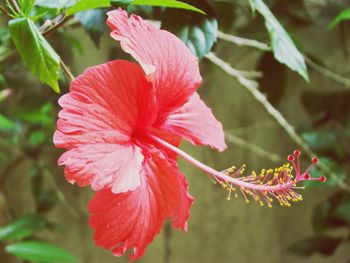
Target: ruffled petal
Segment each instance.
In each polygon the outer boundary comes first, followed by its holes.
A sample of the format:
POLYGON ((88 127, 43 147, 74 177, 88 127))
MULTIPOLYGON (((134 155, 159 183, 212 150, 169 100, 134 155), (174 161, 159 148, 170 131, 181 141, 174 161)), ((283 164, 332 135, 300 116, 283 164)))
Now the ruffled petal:
POLYGON ((183 174, 179 173, 176 163, 169 162, 159 151, 153 150, 144 163, 141 180, 141 185, 133 191, 119 194, 114 194, 107 188, 96 193, 89 204, 90 216, 90 226, 95 229, 94 239, 97 245, 112 251, 114 255, 119 256, 123 255, 127 249, 134 248, 133 252, 130 257, 131 261, 142 257, 148 244, 153 241, 155 235, 159 233, 165 219, 169 217, 172 219, 174 227, 186 230, 189 213, 189 209, 193 201, 192 197, 187 192, 187 183, 183 174))
POLYGON ((154 123, 157 113, 157 106, 152 85, 145 77, 141 68, 136 64, 126 61, 118 60, 90 68, 71 83, 70 92, 60 98, 59 103, 63 109, 60 111, 55 134, 53 139, 56 147, 68 150, 59 160, 59 165, 66 165, 65 171, 67 179, 72 183, 77 182, 79 186, 91 185, 94 190, 99 190, 106 186, 111 187, 113 192, 117 193, 135 189, 140 183, 139 173, 143 159, 140 149, 132 144, 132 136, 135 131, 144 130, 154 123))
POLYGON ((164 129, 172 132, 188 140, 196 145, 208 145, 220 151, 224 150, 227 148, 224 137, 224 133, 222 125, 214 116, 212 112, 200 98, 196 92, 189 101, 181 108, 177 111, 169 115, 164 125, 164 129))
POLYGON ((131 15, 129 19, 126 12, 121 9, 108 12, 108 18, 107 23, 112 30, 111 36, 115 39, 121 42, 121 46, 125 52, 131 54, 142 66, 147 74, 153 73, 151 77, 155 84, 157 100, 159 104, 159 111, 158 122, 162 122, 167 114, 179 108, 186 103, 200 84, 202 80, 199 71, 198 60, 190 51, 181 40, 174 35, 167 31, 158 29, 151 23, 143 20, 139 16, 131 15))
POLYGON ((92 189, 96 191, 100 190, 106 186, 111 187, 114 193, 118 193, 132 190, 140 185, 140 172, 142 165, 144 159, 140 148, 131 144, 118 144, 97 143, 93 144, 87 144, 67 151, 59 158, 58 163, 60 165, 66 165, 65 170, 66 179, 71 183, 77 182, 79 186, 84 186, 91 185, 92 189))

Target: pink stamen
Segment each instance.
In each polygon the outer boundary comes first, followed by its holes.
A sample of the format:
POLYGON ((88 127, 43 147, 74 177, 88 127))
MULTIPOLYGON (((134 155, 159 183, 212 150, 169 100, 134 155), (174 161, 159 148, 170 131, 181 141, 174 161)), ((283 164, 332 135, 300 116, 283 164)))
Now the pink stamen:
MULTIPOLYGON (((239 187, 246 201, 249 201, 247 195, 251 196, 263 206, 260 196, 262 196, 270 208, 272 202, 268 195, 269 194, 277 199, 281 205, 290 206, 289 200, 297 201, 303 198, 292 189, 297 189, 296 184, 301 181, 314 180, 324 182, 326 177, 313 178, 306 172, 300 174, 300 169, 299 158, 300 152, 293 152, 297 157, 297 163, 295 164, 295 155, 289 155, 288 159, 294 167, 296 175, 293 180, 291 172, 293 170, 286 165, 274 170, 270 169, 266 171, 264 169, 258 176, 255 172, 251 175, 239 177, 245 169, 242 167, 233 173, 228 172, 224 174, 231 169, 220 172, 202 163, 180 149, 163 140, 158 137, 152 135, 148 135, 152 140, 177 154, 206 173, 212 176, 225 188, 231 193, 234 186, 239 187)), ((310 165, 312 167, 314 163, 310 165)))
POLYGON ((300 156, 301 153, 300 150, 295 150, 294 153, 295 156, 300 156))

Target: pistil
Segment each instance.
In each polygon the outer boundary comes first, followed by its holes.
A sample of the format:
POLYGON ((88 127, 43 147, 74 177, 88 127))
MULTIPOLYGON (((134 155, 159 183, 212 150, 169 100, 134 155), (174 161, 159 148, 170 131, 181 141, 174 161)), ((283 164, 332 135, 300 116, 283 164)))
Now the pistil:
POLYGON ((229 192, 228 199, 230 199, 231 193, 233 190, 236 194, 236 187, 240 188, 242 194, 247 202, 249 202, 248 195, 263 205, 262 197, 269 207, 271 207, 272 200, 271 196, 275 197, 281 205, 290 206, 289 201, 297 201, 302 200, 301 195, 297 194, 293 189, 299 189, 304 187, 298 187, 296 183, 303 181, 314 180, 324 182, 325 178, 324 176, 317 178, 312 178, 308 172, 317 162, 317 158, 313 158, 311 165, 307 168, 305 172, 301 173, 300 168, 299 156, 301 154, 299 150, 294 151, 294 155, 289 155, 288 158, 292 165, 287 164, 275 169, 263 170, 258 174, 254 172, 250 175, 246 176, 242 176, 244 170, 244 166, 237 170, 230 168, 221 172, 214 169, 208 166, 176 147, 154 135, 148 135, 152 140, 158 144, 177 154, 212 177, 229 192), (295 176, 292 175, 293 168, 295 171, 295 176))

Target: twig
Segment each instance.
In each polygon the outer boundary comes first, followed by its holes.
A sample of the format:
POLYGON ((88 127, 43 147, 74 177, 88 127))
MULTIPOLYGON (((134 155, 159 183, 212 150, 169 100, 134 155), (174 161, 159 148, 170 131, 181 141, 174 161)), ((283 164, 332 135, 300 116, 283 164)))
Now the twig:
POLYGON ((13 0, 11 1, 17 13, 20 12, 20 8, 16 0, 13 0))
POLYGON ((271 51, 271 48, 266 44, 258 41, 245 38, 239 37, 221 32, 222 31, 218 31, 218 38, 235 44, 239 46, 247 46, 255 48, 266 51, 271 51))
MULTIPOLYGON (((265 109, 276 121, 286 132, 293 141, 308 155, 312 158, 312 157, 316 156, 309 147, 296 132, 293 126, 290 124, 288 122, 279 111, 272 106, 266 98, 266 96, 259 91, 256 86, 248 85, 240 81, 240 82, 251 94, 265 109)), ((237 78, 236 74, 233 74, 235 71, 230 65, 212 53, 210 55, 205 57, 211 61, 211 62, 220 68, 229 75, 237 78)), ((343 190, 350 191, 350 187, 337 177, 327 166, 320 162, 319 166, 325 173, 329 174, 339 187, 343 190)))
POLYGON ((350 87, 350 79, 349 79, 331 71, 330 70, 319 65, 312 61, 311 59, 304 55, 304 58, 307 64, 312 68, 330 79, 334 81, 338 82, 342 84, 347 88, 349 89, 350 87))
POLYGON ((235 145, 249 150, 255 154, 272 162, 277 163, 281 161, 281 158, 277 155, 273 153, 268 152, 262 148, 254 144, 248 142, 238 137, 233 134, 226 131, 225 132, 225 136, 228 142, 235 144, 235 145))
POLYGON ((0 10, 6 17, 11 18, 12 18, 10 14, 6 9, 6 8, 1 5, 0 6, 0 10))
MULTIPOLYGON (((239 37, 221 32, 219 30, 218 34, 218 38, 230 42, 239 46, 247 46, 259 49, 265 51, 272 51, 270 47, 266 44, 258 41, 245 38, 239 37)), ((314 62, 309 58, 305 55, 304 56, 305 62, 306 62, 308 66, 309 66, 318 72, 332 80, 342 84, 347 88, 350 88, 350 79, 342 76, 323 67, 314 62)))
POLYGON ((221 64, 221 66, 225 68, 224 70, 230 73, 228 74, 234 77, 244 86, 248 86, 251 88, 256 88, 258 87, 258 83, 256 81, 246 78, 246 77, 242 72, 231 67, 229 64, 225 63, 220 63, 223 62, 211 52, 204 56, 211 61, 216 64, 217 63, 221 64))
POLYGON ((45 36, 51 33, 68 21, 70 18, 71 20, 71 16, 66 16, 65 14, 61 14, 52 20, 46 20, 43 25, 39 27, 39 31, 41 32, 43 36, 45 36))
POLYGON ((60 59, 60 64, 67 78, 70 82, 74 80, 75 78, 73 74, 71 72, 68 66, 64 63, 62 59, 60 59))

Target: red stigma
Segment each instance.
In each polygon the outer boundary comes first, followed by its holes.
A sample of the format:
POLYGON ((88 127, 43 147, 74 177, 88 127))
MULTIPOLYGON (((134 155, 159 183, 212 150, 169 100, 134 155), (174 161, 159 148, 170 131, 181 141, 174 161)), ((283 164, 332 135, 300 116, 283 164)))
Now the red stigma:
POLYGON ((318 158, 314 157, 313 159, 312 157, 312 163, 317 164, 318 162, 318 158))
POLYGON ((294 153, 295 154, 293 155, 300 156, 301 153, 300 150, 295 150, 294 153))
POLYGON ((289 155, 288 158, 289 161, 294 161, 295 159, 296 158, 292 155, 289 155))
POLYGON ((320 181, 324 183, 325 181, 326 183, 326 177, 325 176, 321 176, 320 181))
POLYGON ((310 176, 307 172, 304 176, 304 180, 305 178, 306 180, 310 179, 310 176))

